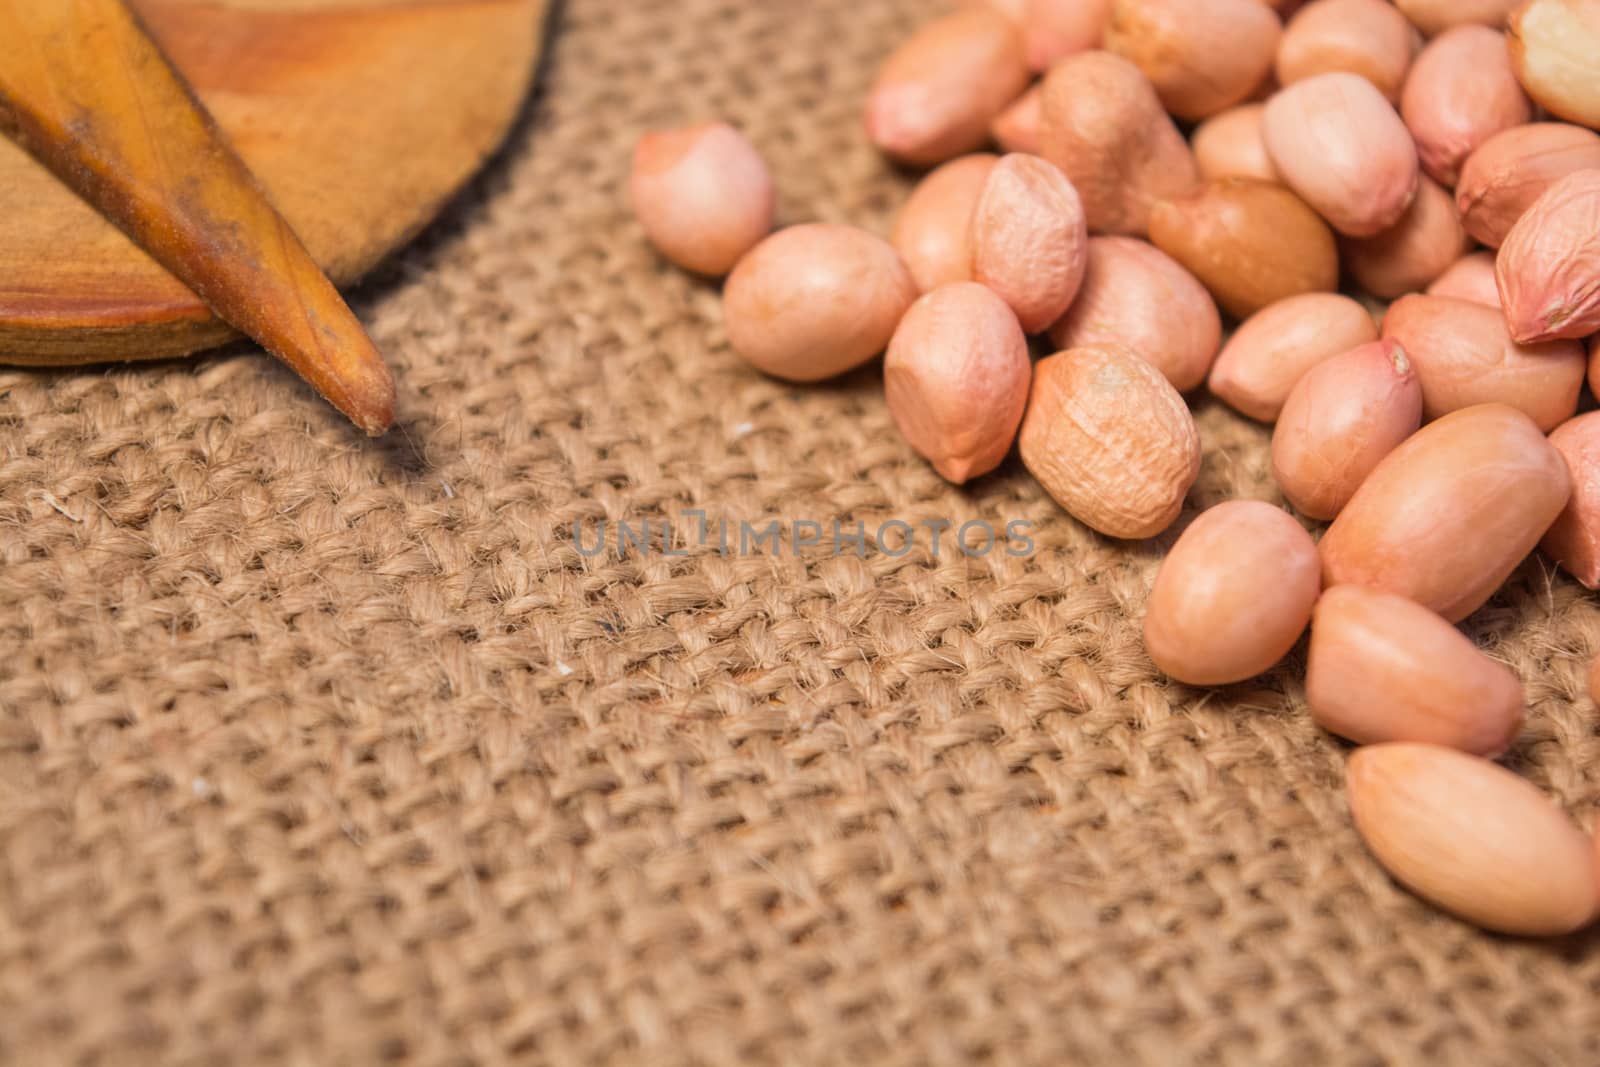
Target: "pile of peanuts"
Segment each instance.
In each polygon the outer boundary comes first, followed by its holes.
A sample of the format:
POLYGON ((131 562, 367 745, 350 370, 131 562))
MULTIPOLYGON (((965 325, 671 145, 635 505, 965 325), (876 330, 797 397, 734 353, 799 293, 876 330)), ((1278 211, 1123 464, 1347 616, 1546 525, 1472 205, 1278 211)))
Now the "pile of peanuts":
POLYGON ((1568 934, 1600 915, 1600 845, 1537 789, 1496 762, 1523 725, 1523 684, 1457 629, 1537 547, 1588 588, 1600 586, 1600 412, 1577 415, 1585 375, 1600 388, 1600 0, 971 0, 917 32, 885 61, 865 107, 865 135, 894 162, 928 172, 905 204, 889 241, 847 225, 800 224, 774 232, 773 177, 751 142, 722 122, 646 135, 635 154, 630 194, 644 232, 666 257, 692 271, 726 278, 722 303, 731 347, 762 372, 797 383, 832 378, 883 354, 887 405, 905 438, 945 479, 959 484, 995 469, 1011 451, 1071 516, 1110 538, 1152 538, 1176 521, 1201 465, 1201 439, 1184 396, 1201 388, 1272 431, 1272 470, 1292 513, 1259 501, 1227 501, 1194 518, 1160 565, 1143 627, 1151 660, 1173 681, 1202 686, 1233 684, 1273 668, 1310 629, 1305 698, 1317 723, 1356 744, 1346 776, 1354 824, 1380 863, 1414 892, 1487 929, 1528 936, 1568 934), (1028 337, 1045 335, 1054 354, 1034 362, 1028 337))

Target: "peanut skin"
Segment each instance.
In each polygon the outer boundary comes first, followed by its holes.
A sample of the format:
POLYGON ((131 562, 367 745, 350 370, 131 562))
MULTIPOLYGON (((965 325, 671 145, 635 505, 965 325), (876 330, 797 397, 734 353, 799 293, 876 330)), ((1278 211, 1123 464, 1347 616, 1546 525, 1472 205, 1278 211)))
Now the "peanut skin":
POLYGON ((1012 308, 1026 333, 1043 332, 1065 312, 1080 288, 1086 266, 1088 234, 1082 202, 1073 186, 1057 167, 1038 157, 1014 153, 1001 158, 991 171, 975 206, 972 220, 973 278, 998 293, 1012 308))
POLYGON ((1519 936, 1557 936, 1573 932, 1593 919, 1600 891, 1594 847, 1589 838, 1542 792, 1504 767, 1452 748, 1408 742, 1368 745, 1352 754, 1347 765, 1347 792, 1356 828, 1375 857, 1396 879, 1427 900, 1486 929, 1519 936))
POLYGON ((884 350, 905 311, 917 296, 915 283, 891 245, 860 229, 833 224, 807 224, 784 229, 767 238, 740 261, 725 284, 723 295, 724 320, 730 343, 740 356, 769 375, 795 382, 820 381, 856 368, 884 350))
POLYGON ((1011 20, 986 6, 965 7, 927 24, 886 60, 869 96, 864 117, 869 140, 890 157, 911 166, 932 166, 983 147, 991 121, 1026 88, 1030 75, 1021 32, 1011 20))
POLYGON ((1167 110, 1181 119, 1202 119, 1244 101, 1269 75, 1282 31, 1281 21, 1258 0, 1115 0, 1105 38, 1105 48, 1129 59, 1150 79, 1167 110))
POLYGON ((1153 537, 1175 521, 1200 468, 1200 440, 1192 417, 1181 396, 1154 367, 1126 348, 1113 345, 1093 345, 1051 355, 1036 365, 1030 399, 1018 441, 1024 465, 1059 504, 1085 525, 1112 537, 1128 539, 1153 537))
POLYGON ((1057 63, 1042 82, 1040 141, 1042 155, 1065 173, 1082 198, 1090 232, 1145 236, 1151 210, 1156 201, 1188 192, 1198 183, 1198 171, 1189 147, 1163 108, 1147 78, 1129 61, 1102 50, 1075 54, 1057 63))
POLYGON ((1507 129, 1486 140, 1466 159, 1456 191, 1457 210, 1469 235, 1492 248, 1498 248, 1516 222, 1549 186, 1577 170, 1600 169, 1600 135, 1578 126, 1545 121, 1507 129))
POLYGON ((999 157, 982 153, 953 159, 932 171, 916 186, 902 208, 890 238, 923 293, 952 282, 972 280, 971 218, 979 196, 999 157))
POLYGON ((1485 603, 1538 542, 1568 502, 1572 486, 1565 462, 1527 415, 1497 402, 1454 411, 1419 431, 1384 458, 1337 517, 1320 543, 1325 585, 1356 584, 1379 588, 1410 598, 1455 623, 1485 603))
POLYGON ((1532 106, 1513 73, 1505 33, 1484 26, 1466 25, 1448 30, 1430 42, 1415 61, 1401 99, 1401 114, 1416 143, 1422 165, 1428 174, 1443 185, 1454 187, 1462 164, 1471 153, 1493 135, 1532 121, 1532 106))
POLYGON ((1155 664, 1169 677, 1194 685, 1221 685, 1245 680, 1267 671, 1288 653, 1309 623, 1322 586, 1316 546, 1304 529, 1284 511, 1259 501, 1236 500, 1217 505, 1198 516, 1177 541, 1159 569, 1146 610, 1144 629, 1145 646, 1155 664))
POLYGON ((1275 66, 1278 82, 1284 86, 1320 74, 1342 70, 1367 78, 1391 103, 1398 103, 1407 74, 1421 39, 1403 14, 1385 0, 1315 0, 1298 11, 1288 23, 1277 51, 1275 66))
POLYGON ((888 408, 905 438, 948 480, 958 485, 992 470, 1004 459, 1016 436, 1028 398, 1031 368, 1026 339, 1013 313, 1000 298, 980 284, 961 282, 932 290, 914 303, 897 328, 884 360, 888 408))
POLYGON ((1494 267, 1494 254, 1487 252, 1474 252, 1456 261, 1427 288, 1426 295, 1450 297, 1499 308, 1500 302, 1494 267))
POLYGON ((1397 223, 1382 233, 1370 238, 1348 238, 1341 242, 1341 258, 1351 276, 1368 292, 1382 299, 1393 299, 1426 287, 1459 260, 1471 244, 1459 220, 1452 195, 1426 175, 1420 179, 1416 199, 1397 223))
POLYGON ((1272 440, 1272 467, 1277 484, 1300 513, 1320 521, 1334 518, 1380 461, 1421 426, 1422 388, 1404 351, 1394 341, 1379 341, 1336 355, 1312 367, 1293 388, 1276 423, 1272 440))
POLYGON ((1600 330, 1600 171, 1586 170, 1570 174, 1548 187, 1510 229, 1496 259, 1496 275, 1502 303, 1512 336, 1521 343, 1585 337, 1600 330))
POLYGON ((1566 421, 1549 436, 1550 443, 1565 459, 1573 480, 1573 496, 1540 544, 1544 552, 1584 586, 1591 589, 1600 588, 1600 412, 1591 412, 1566 421))
POLYGON ((1267 151, 1284 182, 1322 215, 1334 229, 1349 237, 1371 237, 1396 224, 1415 197, 1420 170, 1416 147, 1409 131, 1386 99, 1370 82, 1356 74, 1337 72, 1315 76, 1286 87, 1267 102, 1263 125, 1267 151))
POLYGON ((1290 191, 1274 183, 1232 178, 1205 183, 1191 194, 1156 204, 1150 215, 1150 240, 1203 282, 1223 309, 1240 319, 1268 305, 1297 294, 1336 289, 1338 281, 1338 252, 1332 233, 1315 212, 1290 191))
POLYGON ((1121 343, 1158 368, 1174 387, 1184 393, 1202 384, 1219 349, 1222 325, 1216 305, 1204 287, 1176 261, 1146 242, 1134 238, 1107 236, 1089 239, 1087 269, 1083 285, 1066 315, 1050 328, 1050 338, 1059 351, 1100 343, 1121 343))
POLYGON ((1242 414, 1262 422, 1274 423, 1297 381, 1315 365, 1338 354, 1379 339, 1379 330, 1368 311, 1352 298, 1338 293, 1311 293, 1291 297, 1272 304, 1244 321, 1224 346, 1210 374, 1209 387, 1214 394, 1242 414))
POLYGON ((1442 745, 1489 758, 1505 751, 1514 740, 1523 722, 1525 697, 1522 684, 1508 668, 1484 654, 1452 624, 1423 607, 1399 595, 1354 585, 1340 585, 1326 590, 1313 615, 1305 694, 1314 720, 1325 729, 1360 744, 1411 741, 1442 745))
POLYGON ((1242 177, 1274 182, 1280 179, 1267 154, 1261 128, 1264 104, 1250 103, 1231 108, 1208 119, 1195 130, 1191 144, 1201 175, 1206 179, 1242 177))
POLYGON ((1415 366, 1422 388, 1425 417, 1432 419, 1467 406, 1498 401, 1508 404, 1528 415, 1544 432, 1552 429, 1575 413, 1587 366, 1582 346, 1574 341, 1521 345, 1512 340, 1500 312, 1487 306, 1443 297, 1411 294, 1392 304, 1383 321, 1383 337, 1400 341, 1415 366))
POLYGON ((726 123, 714 122, 673 130, 652 132, 643 136, 636 147, 630 181, 630 198, 636 216, 649 239, 662 254, 680 267, 710 276, 725 275, 739 259, 772 231, 776 200, 775 186, 765 161, 745 137, 726 123))

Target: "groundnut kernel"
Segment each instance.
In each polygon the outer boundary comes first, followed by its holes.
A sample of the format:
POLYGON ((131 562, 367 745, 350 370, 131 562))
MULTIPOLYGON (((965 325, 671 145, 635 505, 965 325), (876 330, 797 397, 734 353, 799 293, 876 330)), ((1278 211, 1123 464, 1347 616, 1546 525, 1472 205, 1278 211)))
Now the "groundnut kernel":
POLYGON ((724 323, 731 343, 737 353, 763 372, 789 381, 808 382, 833 377, 863 364, 884 349, 903 315, 917 296, 916 285, 892 247, 880 238, 855 228, 831 224, 807 224, 784 229, 767 238, 740 261, 725 284, 723 296, 724 323))
POLYGON ((1264 104, 1253 103, 1240 105, 1222 112, 1206 120, 1195 130, 1191 145, 1201 176, 1207 179, 1230 177, 1254 178, 1266 181, 1278 181, 1278 175, 1266 151, 1261 129, 1264 104))
POLYGON ((744 136, 725 123, 713 122, 679 129, 653 132, 642 137, 635 148, 630 183, 630 197, 635 214, 651 243, 667 258, 682 268, 715 277, 723 274, 772 230, 776 199, 774 182, 762 157, 744 136))
POLYGON ((1335 517, 1381 460, 1420 427, 1422 415, 1421 385, 1403 349, 1393 341, 1378 341, 1338 354, 1312 367, 1293 388, 1276 423, 1272 440, 1272 467, 1276 481, 1293 506, 1305 516, 1326 521, 1335 517))
POLYGON ((1402 95, 1401 114, 1414 139, 1425 171, 1442 185, 1455 186, 1461 165, 1473 150, 1495 134, 1531 121, 1532 108, 1513 71, 1504 33, 1478 24, 1450 29, 1432 41, 1416 59, 1402 95))
POLYGON ((986 142, 990 122, 1027 87, 1029 75, 1021 32, 1009 18, 987 7, 975 6, 959 9, 924 26, 889 57, 882 68, 868 98, 865 120, 869 140, 891 157, 913 166, 930 166, 978 149, 986 142))
POLYGON ((1333 235, 1317 214, 1293 193, 1277 184, 1248 179, 1229 178, 1205 183, 1190 194, 1157 203, 1150 214, 1150 239, 1203 282, 1224 310, 1241 319, 1273 303, 1301 293, 1334 290, 1338 283, 1338 254, 1333 235))
POLYGON ((1145 235, 1152 206, 1161 199, 1186 193, 1199 181, 1193 154, 1142 73, 1127 60, 1103 51, 1090 51, 1067 57, 1056 64, 1042 82, 1040 140, 1043 157, 1061 168, 1082 197, 1090 232, 1135 235, 1145 235))
POLYGON ((1487 252, 1475 252, 1461 258, 1436 279, 1426 290, 1427 295, 1456 298, 1497 308, 1500 306, 1494 267, 1494 254, 1487 252))
POLYGON ((1573 172, 1600 168, 1600 134, 1575 125, 1549 122, 1524 125, 1502 131, 1484 142, 1466 159, 1456 191, 1457 210, 1469 235, 1488 246, 1498 249, 1514 224, 1548 187, 1573 172))
POLYGON ((1262 422, 1274 423, 1296 382, 1315 365, 1328 358, 1379 339, 1379 330, 1370 313, 1356 300, 1338 293, 1310 293, 1275 302, 1244 321, 1224 346, 1209 376, 1210 391, 1238 412, 1262 422))
POLYGON ((991 135, 1005 152, 1039 154, 1041 150, 1040 125, 1042 121, 1042 88, 1036 84, 1027 91, 997 116, 991 125, 991 135))
POLYGON ((1320 543, 1325 584, 1364 584, 1405 596, 1456 623, 1486 602, 1535 546, 1566 505, 1572 488, 1565 462, 1526 415, 1504 404, 1486 404, 1451 413, 1424 427, 1383 459, 1334 521, 1320 543))
POLYGON ((1185 119, 1201 119, 1244 101, 1268 77, 1282 32, 1281 21, 1257 0, 1115 0, 1105 36, 1106 49, 1129 58, 1150 79, 1168 112, 1185 119))
POLYGON ((1103 534, 1124 539, 1152 537, 1177 519, 1186 495, 1198 475, 1201 455, 1198 431, 1183 398, 1151 364, 1123 346, 1093 345, 1049 356, 1036 365, 1029 404, 1018 440, 1023 463, 1051 496, 1079 521, 1103 534))
POLYGON ((1452 624, 1416 603, 1389 592, 1343 584, 1326 590, 1313 613, 1305 694, 1313 718, 1322 728, 1360 744, 1411 741, 1442 745, 1482 756, 1495 756, 1508 749, 1523 722, 1525 697, 1521 683, 1507 667, 1488 657, 1452 624))
POLYGON ((998 157, 991 154, 976 154, 949 161, 932 171, 916 186, 900 211, 890 240, 923 293, 949 283, 972 280, 971 220, 977 201, 998 157))
POLYGON ((1064 313, 1080 289, 1086 265, 1088 234, 1082 202, 1069 180, 1055 166, 1040 158, 1023 154, 1004 155, 991 171, 975 207, 972 220, 973 278, 998 293, 1011 307, 1027 334, 1044 331, 1064 313))
POLYGON ((1520 345, 1511 339, 1501 312, 1485 305, 1413 293, 1393 303, 1384 318, 1383 337, 1401 342, 1415 367, 1422 389, 1425 418, 1431 418, 1477 404, 1499 402, 1514 406, 1546 432, 1575 414, 1586 370, 1586 360, 1581 344, 1575 341, 1520 345))
POLYGON ((1348 272, 1365 290, 1382 299, 1392 299, 1426 287, 1459 260, 1471 244, 1459 219, 1451 193, 1426 176, 1420 179, 1416 198, 1398 222, 1385 232, 1369 238, 1347 238, 1341 245, 1341 258, 1348 272))
POLYGON ((1298 11, 1288 23, 1278 49, 1275 66, 1279 84, 1288 85, 1319 74, 1341 71, 1357 74, 1369 80, 1389 101, 1397 103, 1419 41, 1417 33, 1402 13, 1385 0, 1315 0, 1298 11))
POLYGON ((1013 313, 997 295, 979 284, 964 282, 933 289, 910 307, 891 340, 884 363, 888 407, 904 437, 946 479, 958 485, 992 470, 1004 459, 1016 436, 1027 401, 1031 369, 1026 339, 1013 313))
POLYGON ((1364 747, 1352 754, 1347 767, 1347 792, 1356 828, 1375 857, 1397 880, 1427 900, 1486 929, 1519 936, 1555 936, 1570 933, 1593 919, 1600 891, 1593 845, 1564 812, 1532 785, 1495 763, 1443 746, 1398 742, 1364 747))
POLYGON ((1149 243, 1133 238, 1109 236, 1090 238, 1085 281, 1067 314, 1050 329, 1051 340, 1060 351, 1100 343, 1122 343, 1154 365, 1179 392, 1186 392, 1203 383, 1221 342, 1221 320, 1215 304, 1206 289, 1178 263, 1149 243))
POLYGON ((1269 669, 1287 654, 1306 628, 1322 586, 1316 546, 1309 535, 1292 517, 1276 507, 1256 501, 1235 500, 1217 505, 1196 518, 1177 541, 1159 569, 1146 610, 1144 633, 1146 648, 1158 668, 1176 680, 1195 685, 1220 685, 1246 680, 1269 669))
POLYGON ((1411 134, 1387 100, 1369 81, 1353 73, 1320 74, 1287 87, 1268 100, 1262 126, 1268 154, 1285 182, 1342 234, 1354 237, 1372 237, 1397 223, 1415 197, 1420 166, 1411 134))
POLYGON ((1600 170, 1587 170, 1570 174, 1549 187, 1516 222, 1502 243, 1496 263, 1497 280, 1506 321, 1515 340, 1525 343, 1585 337, 1600 330, 1600 170))
POLYGON ((1544 552, 1584 586, 1591 589, 1600 588, 1600 412, 1591 412, 1566 421, 1549 436, 1550 444, 1564 457, 1573 481, 1572 498, 1540 543, 1544 552))
POLYGON ((1395 6, 1425 35, 1432 37, 1454 26, 1470 24, 1498 27, 1505 25, 1508 15, 1524 0, 1395 0, 1395 6))

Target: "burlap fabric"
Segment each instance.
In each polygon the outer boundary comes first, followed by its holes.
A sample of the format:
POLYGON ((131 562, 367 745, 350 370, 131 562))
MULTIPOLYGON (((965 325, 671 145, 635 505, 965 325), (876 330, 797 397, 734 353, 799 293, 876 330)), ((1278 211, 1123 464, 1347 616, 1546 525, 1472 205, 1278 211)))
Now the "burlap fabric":
MULTIPOLYGON (((623 203, 628 150, 644 126, 723 114, 747 129, 778 172, 784 220, 846 220, 884 231, 906 187, 860 136, 859 106, 876 61, 930 11, 927 0, 573 0, 562 12, 542 87, 508 153, 440 224, 357 299, 399 375, 403 426, 380 443, 363 440, 289 373, 245 348, 199 362, 55 373, 0 372, 0 1059, 17 1064, 965 1063, 1600 1063, 1600 951, 1592 935, 1544 945, 1494 938, 1445 917, 1393 887, 1352 833, 1341 788, 1343 751, 1303 714, 1300 655, 1259 683, 1212 693, 1166 685, 1139 642, 1140 609, 1163 546, 1109 543, 1064 517, 1014 461, 964 492, 945 485, 895 435, 874 367, 826 388, 794 389, 752 373, 726 347, 715 287, 667 268, 646 248, 623 203), (691 507, 734 520, 1034 522, 1035 555, 968 558, 923 534, 905 555, 689 549, 583 556, 572 524, 675 519, 691 507)), ((1531 722, 1512 762, 1587 822, 1600 795, 1600 749, 1581 673, 1600 633, 1592 599, 1535 560, 1472 627, 1528 684, 1531 722)), ((1202 400, 1206 461, 1188 512, 1236 495, 1273 500, 1262 431, 1202 400)))

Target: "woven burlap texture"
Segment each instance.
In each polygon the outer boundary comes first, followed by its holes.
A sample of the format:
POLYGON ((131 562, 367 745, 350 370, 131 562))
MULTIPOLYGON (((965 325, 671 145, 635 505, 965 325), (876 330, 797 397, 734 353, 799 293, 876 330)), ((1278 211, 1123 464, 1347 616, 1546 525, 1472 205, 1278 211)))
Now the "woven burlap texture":
MULTIPOLYGON (((908 184, 863 143, 859 108, 877 61, 935 8, 925 0, 572 0, 561 9, 542 85, 506 154, 421 241, 356 298, 400 380, 402 426, 379 443, 363 439, 283 368, 245 347, 197 362, 51 373, 0 369, 0 1060, 13 1063, 553 1064, 1594 1063, 1600 1060, 1600 947, 1588 935, 1546 945, 1490 937, 1418 903, 1376 868, 1351 829, 1341 786, 1344 751, 1304 714, 1301 653, 1258 683, 1211 692, 1165 684, 1142 651, 1138 619, 1165 539, 1131 546, 1092 536, 1047 499, 1015 461, 963 491, 946 486, 893 431, 876 366, 821 388, 793 388, 751 372, 727 348, 715 286, 664 266, 627 215, 624 180, 632 141, 648 126, 723 115, 747 130, 777 172, 783 220, 849 221, 884 233, 908 184), (1032 557, 934 555, 927 535, 903 556, 787 552, 581 555, 572 524, 674 519, 694 507, 717 519, 1035 522, 1032 557)), ((1600 749, 1581 675, 1600 634, 1592 598, 1534 559, 1471 628, 1527 682, 1531 718, 1510 761, 1587 824, 1600 797, 1600 749)), ((1185 516, 1232 496, 1273 500, 1263 431, 1199 399, 1205 465, 1185 516)))

